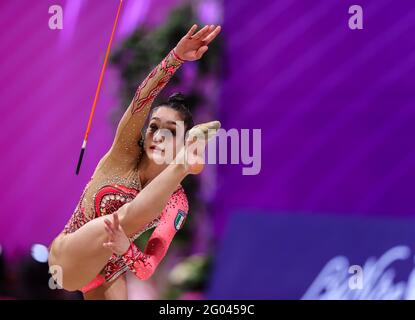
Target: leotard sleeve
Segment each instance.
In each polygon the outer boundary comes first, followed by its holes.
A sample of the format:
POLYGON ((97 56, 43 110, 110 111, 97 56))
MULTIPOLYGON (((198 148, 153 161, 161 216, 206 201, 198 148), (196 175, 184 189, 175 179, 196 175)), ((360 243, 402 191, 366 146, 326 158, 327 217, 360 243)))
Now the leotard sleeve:
POLYGON ((118 125, 113 143, 108 153, 110 158, 114 158, 119 163, 119 161, 136 161, 140 151, 137 143, 141 136, 141 131, 147 118, 149 111, 154 100, 158 94, 165 86, 174 74, 185 61, 177 56, 173 48, 166 57, 154 68, 140 85, 136 91, 135 95, 123 116, 118 125))
POLYGON ((177 231, 182 228, 187 217, 188 211, 188 201, 183 189, 179 188, 171 197, 161 215, 160 220, 157 226, 154 230, 143 252, 132 242, 126 253, 122 257, 123 260, 129 268, 139 279, 146 280, 150 278, 165 255, 177 231))

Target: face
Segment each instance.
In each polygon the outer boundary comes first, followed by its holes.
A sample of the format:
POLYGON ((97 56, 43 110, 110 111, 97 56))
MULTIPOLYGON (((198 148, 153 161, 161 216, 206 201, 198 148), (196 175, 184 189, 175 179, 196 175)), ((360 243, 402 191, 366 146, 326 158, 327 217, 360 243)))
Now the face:
POLYGON ((148 158, 158 164, 162 164, 166 165, 175 158, 176 154, 180 149, 183 144, 184 138, 184 134, 183 121, 180 113, 168 107, 159 107, 152 113, 148 127, 145 134, 144 145, 145 152, 148 158))

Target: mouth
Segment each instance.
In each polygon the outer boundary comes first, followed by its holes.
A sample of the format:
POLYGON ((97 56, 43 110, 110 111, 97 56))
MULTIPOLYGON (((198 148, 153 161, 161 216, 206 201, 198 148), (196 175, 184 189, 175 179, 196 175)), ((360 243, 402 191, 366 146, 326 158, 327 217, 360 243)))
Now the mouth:
POLYGON ((149 149, 156 152, 163 153, 164 151, 165 150, 155 145, 151 145, 149 149))

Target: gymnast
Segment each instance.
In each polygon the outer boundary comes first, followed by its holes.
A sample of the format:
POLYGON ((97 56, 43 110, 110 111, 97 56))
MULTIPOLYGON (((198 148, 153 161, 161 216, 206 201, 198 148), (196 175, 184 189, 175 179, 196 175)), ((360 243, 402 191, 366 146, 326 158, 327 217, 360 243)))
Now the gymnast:
POLYGON ((59 285, 64 289, 70 291, 82 290, 85 299, 128 299, 125 272, 132 271, 139 279, 146 280, 151 276, 165 255, 176 232, 182 228, 188 213, 188 204, 186 194, 180 183, 188 174, 199 174, 203 169, 203 150, 208 140, 214 135, 220 126, 218 120, 194 126, 191 113, 185 105, 183 96, 179 93, 174 94, 165 102, 152 109, 151 105, 157 95, 183 63, 200 59, 208 49, 209 45, 221 31, 221 27, 212 25, 204 27, 196 33, 197 25, 193 25, 188 32, 139 86, 134 97, 119 123, 112 146, 99 162, 90 180, 84 190, 74 212, 63 230, 53 241, 49 247, 49 267, 58 266, 62 272, 59 285), (143 253, 133 242, 141 233, 155 227, 143 253), (175 161, 165 162, 159 161, 171 153, 175 161), (141 132, 148 117, 149 123, 143 136, 141 132), (184 127, 181 131, 180 124, 184 127))

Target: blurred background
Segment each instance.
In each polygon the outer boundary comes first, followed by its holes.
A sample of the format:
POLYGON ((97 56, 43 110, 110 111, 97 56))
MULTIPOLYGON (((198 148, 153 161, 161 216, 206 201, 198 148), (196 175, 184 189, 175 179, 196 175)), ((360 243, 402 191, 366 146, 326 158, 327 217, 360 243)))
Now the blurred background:
MULTIPOLYGON (((151 70, 174 46, 192 24, 222 24, 223 32, 202 60, 185 64, 161 93, 159 100, 163 100, 174 92, 181 91, 187 95, 196 123, 219 118, 224 129, 261 129, 261 169, 258 175, 242 175, 245 163, 208 165, 202 175, 185 181, 184 186, 190 200, 190 214, 184 229, 177 234, 165 258, 151 279, 143 282, 128 274, 129 299, 415 299, 414 245, 415 241, 415 202, 413 181, 415 177, 415 98, 413 74, 415 69, 415 6, 412 0, 359 0, 363 13, 363 30, 350 30, 349 23, 351 1, 273 0, 256 1, 242 0, 125 0, 80 174, 75 176, 75 168, 104 56, 118 4, 117 0, 60 0, 14 1, 0 2, 1 109, 2 147, 0 174, 5 189, 1 196, 0 231, 0 299, 81 299, 81 294, 49 289, 47 247, 69 218, 98 161, 111 145, 116 126, 139 84, 151 70), (63 30, 51 30, 48 25, 51 5, 60 5, 63 10, 63 30)), ((143 248, 152 231, 147 231, 136 243, 143 248)))

